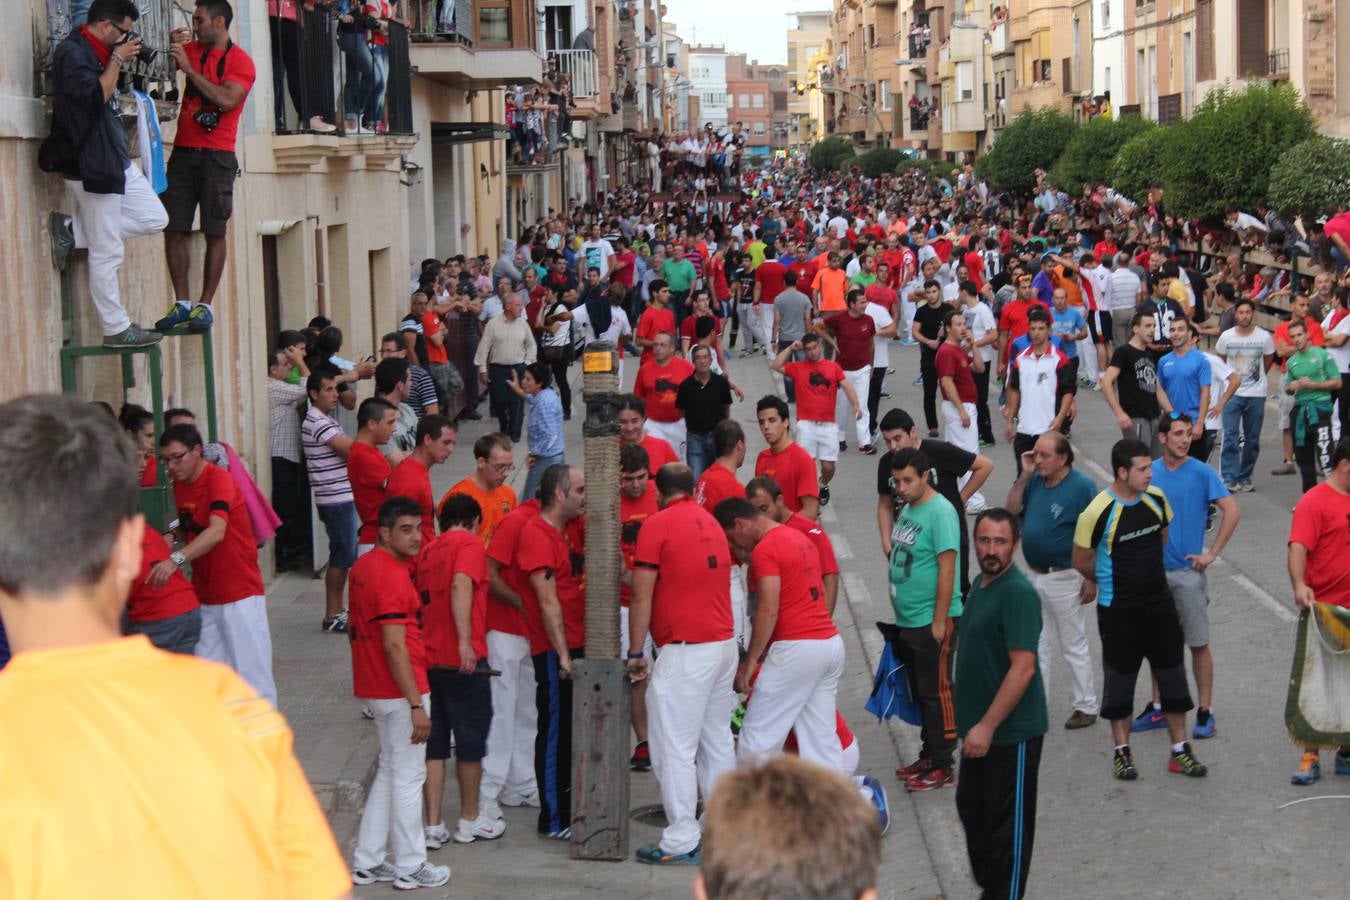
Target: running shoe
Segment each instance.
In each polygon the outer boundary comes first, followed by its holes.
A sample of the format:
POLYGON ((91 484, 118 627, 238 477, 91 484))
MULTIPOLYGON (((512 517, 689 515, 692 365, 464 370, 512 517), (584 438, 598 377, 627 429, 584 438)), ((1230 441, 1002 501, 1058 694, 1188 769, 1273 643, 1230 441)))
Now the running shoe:
POLYGON ((528 807, 537 808, 541 805, 537 789, 523 794, 514 792, 510 793, 503 792, 499 798, 499 804, 512 807, 528 807))
POLYGON ((991 438, 989 439, 981 439, 979 442, 979 447, 982 449, 986 449, 995 446, 995 441, 991 438))
POLYGON ((1194 755, 1188 742, 1184 742, 1181 750, 1171 752, 1168 768, 1170 772, 1183 774, 1189 777, 1203 777, 1207 775, 1207 767, 1198 761, 1194 755))
POLYGON ((901 781, 907 781, 916 776, 921 775, 929 771, 933 766, 931 760, 926 757, 921 756, 915 761, 907 766, 896 769, 896 777, 901 781))
POLYGON ((189 330, 193 332, 202 332, 210 329, 213 324, 213 315, 210 306, 198 302, 192 309, 189 315, 188 324, 189 330))
POLYGON ((451 835, 443 822, 432 826, 428 826, 424 828, 424 838, 427 849, 431 850, 435 850, 439 849, 451 841, 451 835))
POLYGON ((929 429, 927 435, 928 439, 939 439, 939 431, 936 429, 929 429))
POLYGON ((630 759, 630 769, 635 772, 649 772, 651 769, 651 761, 648 741, 641 741, 636 746, 630 759))
POLYGON ((658 845, 639 848, 634 855, 638 862, 649 865, 699 865, 701 861, 701 846, 697 846, 691 851, 681 854, 673 854, 665 852, 658 845))
POLYGON ((1113 758, 1114 777, 1121 780, 1136 780, 1139 775, 1130 750, 1127 746, 1116 749, 1113 758))
POLYGON ((821 485, 819 489, 819 504, 823 507, 829 504, 830 498, 830 489, 828 485, 821 485))
POLYGON ((188 324, 192 308, 192 304, 182 301, 175 301, 166 314, 155 322, 154 329, 161 332, 169 331, 179 326, 188 324))
POLYGON ((424 861, 417 869, 410 873, 398 876, 393 882, 393 887, 398 890, 408 891, 423 888, 431 888, 443 886, 449 882, 451 875, 450 867, 434 865, 424 861))
POLYGON ((1139 732, 1159 729, 1165 727, 1166 723, 1165 717, 1162 711, 1153 707, 1150 702, 1136 718, 1132 720, 1131 727, 1132 732, 1139 732))
POLYGON ((1240 483, 1239 488, 1244 492, 1254 492, 1254 486, 1250 480, 1247 480, 1240 483))
POLYGON ((741 729, 746 712, 746 707, 744 703, 739 703, 737 707, 733 712, 731 719, 731 730, 734 736, 738 735, 741 729))
POLYGON ((323 632, 330 633, 345 633, 347 629, 348 619, 348 613, 344 609, 334 616, 329 618, 322 619, 321 628, 323 632))
POLYGON ((841 452, 847 450, 847 442, 842 439, 839 443, 839 449, 841 452))
POLYGON ((457 828, 453 836, 454 842, 462 844, 472 843, 476 840, 495 840, 501 837, 506 829, 506 823, 501 819, 492 817, 481 810, 478 817, 471 821, 460 819, 457 823, 457 828))
POLYGON ((1088 727, 1094 724, 1097 720, 1097 715, 1088 713, 1075 709, 1064 724, 1065 729, 1073 730, 1088 727))
POLYGON ((1335 754, 1334 759, 1334 773, 1340 775, 1350 775, 1350 753, 1338 750, 1335 754))
POLYGON ((102 340, 102 346, 117 349, 132 349, 149 346, 159 343, 163 335, 148 331, 133 323, 126 329, 118 333, 104 336, 102 340))
POLYGON ((387 862, 382 862, 377 865, 368 869, 352 869, 351 874, 352 883, 358 885, 366 885, 378 882, 393 882, 397 877, 395 869, 387 862))
POLYGON ((1320 763, 1320 754, 1313 752, 1304 752, 1299 768, 1291 777, 1291 784, 1303 786, 1315 784, 1321 778, 1320 763))
POLYGON ((1291 461, 1285 459, 1282 463, 1271 469, 1269 474, 1276 475, 1293 475, 1297 470, 1295 464, 1291 461))
POLYGON ((922 386, 923 382, 923 378, 921 374, 920 376, 913 380, 912 385, 915 386, 922 386))
POLYGON ((865 444, 859 447, 859 453, 863 455, 875 455, 877 452, 876 448, 871 444, 865 444))
POLYGON ((941 768, 934 766, 924 773, 908 779, 905 783, 907 790, 911 792, 922 792, 934 790, 946 787, 953 787, 957 784, 953 771, 949 768, 941 768))
POLYGON ((870 775, 865 775, 862 779, 862 785, 863 789, 870 791, 870 801, 877 810, 879 817, 881 834, 885 834, 889 825, 889 814, 887 794, 884 788, 877 779, 870 775))
POLYGON ((1224 486, 1230 493, 1230 494, 1239 492, 1241 489, 1240 482, 1224 480, 1224 486))
POLYGON ((52 259, 54 265, 58 271, 64 271, 68 262, 70 253, 75 249, 75 240, 73 232, 73 221, 72 216, 58 212, 52 212, 49 216, 49 230, 51 239, 52 259))
POLYGON ((545 839, 565 841, 570 841, 571 833, 570 826, 555 831, 543 832, 539 832, 539 836, 545 839))
POLYGON ((1205 532, 1210 533, 1214 530, 1218 515, 1218 508, 1217 504, 1212 502, 1208 505, 1205 528, 1205 532))
POLYGON ((1197 710, 1196 722, 1193 728, 1193 738, 1198 739, 1206 739, 1213 738, 1216 733, 1215 717, 1211 711, 1206 709, 1197 710))

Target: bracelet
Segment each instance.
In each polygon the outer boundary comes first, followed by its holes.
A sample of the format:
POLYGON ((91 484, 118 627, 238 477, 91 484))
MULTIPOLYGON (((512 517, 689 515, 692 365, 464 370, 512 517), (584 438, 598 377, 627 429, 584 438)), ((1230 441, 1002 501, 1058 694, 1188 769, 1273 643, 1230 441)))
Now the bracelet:
POLYGON ((124 60, 120 56, 120 55, 114 52, 110 54, 110 62, 114 63, 120 68, 124 64, 124 60))
POLYGON ((640 651, 635 653, 634 652, 630 652, 626 655, 626 659, 632 661, 640 660, 645 658, 645 653, 640 651))
POLYGON ((421 703, 410 703, 411 710, 416 711, 425 711, 421 703))

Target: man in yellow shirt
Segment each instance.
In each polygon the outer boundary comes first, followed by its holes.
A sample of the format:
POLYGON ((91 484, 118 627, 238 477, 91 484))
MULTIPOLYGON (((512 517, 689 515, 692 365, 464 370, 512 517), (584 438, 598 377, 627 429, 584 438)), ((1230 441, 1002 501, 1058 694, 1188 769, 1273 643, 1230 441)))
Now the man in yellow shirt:
POLYGON ((0 610, 15 656, 0 676, 0 849, 0 897, 88 898, 211 897, 230 898, 335 897, 349 894, 350 882, 327 822, 292 751, 292 734, 283 717, 230 669, 217 663, 156 650, 144 636, 120 637, 119 625, 131 582, 141 576, 141 529, 133 451, 116 422, 95 407, 60 396, 28 396, 0 405, 0 610))

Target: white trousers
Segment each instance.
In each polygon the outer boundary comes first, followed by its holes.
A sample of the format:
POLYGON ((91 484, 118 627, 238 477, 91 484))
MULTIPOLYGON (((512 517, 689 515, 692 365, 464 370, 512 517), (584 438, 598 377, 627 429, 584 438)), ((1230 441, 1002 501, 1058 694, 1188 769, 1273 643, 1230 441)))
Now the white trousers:
MULTIPOLYGON (((412 744, 411 707, 405 698, 391 699, 368 699, 364 701, 373 714, 379 742, 377 769, 367 796, 358 831, 353 863, 354 869, 370 869, 385 861, 391 854, 393 867, 401 875, 416 871, 426 860, 426 847, 422 819, 422 790, 426 775, 425 744, 412 744)), ((429 695, 422 695, 422 707, 429 709, 429 695)))
POLYGON ((739 736, 737 757, 740 762, 760 763, 780 752, 789 732, 795 729, 800 757, 837 771, 842 769, 841 749, 836 730, 837 686, 843 670, 845 653, 842 638, 837 634, 831 638, 781 641, 772 643, 754 686, 739 736))
MULTIPOLYGON (((1097 365, 1097 354, 1096 345, 1090 336, 1077 342, 1078 358, 1080 362, 1079 375, 1093 381, 1098 381, 1100 376, 1097 365)), ((1087 315, 1098 315, 1093 312, 1087 315)))
POLYGON ((846 777, 852 778, 858 770, 860 763, 860 747, 855 735, 855 739, 846 747, 842 748, 841 755, 842 764, 841 773, 846 777))
POLYGON ((913 342, 912 327, 917 309, 917 304, 909 299, 902 299, 900 302, 900 311, 903 322, 903 328, 900 332, 901 341, 913 342))
POLYGON ((534 744, 537 731, 536 683, 528 638, 491 629, 486 636, 489 664, 503 674, 490 679, 493 712, 482 769, 479 800, 484 804, 497 803, 503 790, 520 795, 537 794, 534 764, 534 744))
POLYGON ((681 419, 671 422, 659 422, 649 418, 646 422, 645 428, 647 433, 666 440, 676 452, 682 462, 687 460, 687 430, 685 420, 681 419))
MULTIPOLYGON (((970 453, 979 454, 979 439, 976 406, 972 403, 963 403, 962 406, 968 417, 969 425, 962 426, 960 411, 956 405, 943 398, 940 404, 940 412, 943 422, 943 433, 946 441, 970 453)), ((986 503, 981 493, 977 492, 970 497, 971 509, 982 509, 986 503)), ((969 472, 958 479, 959 486, 963 489, 970 477, 969 472)), ((964 514, 964 509, 957 512, 964 514)))
POLYGON ((668 854, 682 854, 693 850, 700 843, 701 831, 696 815, 698 795, 709 797, 719 776, 735 767, 736 760, 729 720, 737 704, 733 686, 739 655, 733 639, 710 643, 683 645, 670 643, 659 649, 647 695, 648 737, 653 771, 660 786, 663 806, 669 823, 663 832, 659 847, 668 854))
POLYGON ((201 609, 201 630, 194 652, 196 656, 230 666, 262 696, 276 706, 277 694, 272 667, 272 648, 265 595, 255 595, 235 602, 223 604, 202 604, 201 609))
POLYGON ((88 249, 90 292, 104 335, 118 334, 130 326, 130 319, 121 300, 118 273, 125 255, 124 242, 126 238, 162 232, 168 223, 167 211, 138 166, 128 162, 125 172, 125 188, 123 194, 96 194, 86 191, 79 181, 67 179, 66 185, 73 195, 76 205, 73 226, 76 247, 88 249))
POLYGON ((772 361, 777 354, 777 350, 771 339, 773 331, 774 304, 770 303, 755 303, 753 309, 753 314, 757 324, 758 333, 768 359, 772 361))
POLYGON ((1067 661, 1073 683, 1074 709, 1095 716, 1099 711, 1099 699, 1095 693, 1093 671, 1087 632, 1088 607, 1080 602, 1079 595, 1083 580, 1083 576, 1071 568, 1046 574, 1033 573, 1033 584, 1041 598, 1043 621, 1038 650, 1039 663, 1048 701, 1052 652, 1056 645, 1067 661))
POLYGON ((871 443, 872 426, 867 405, 871 377, 872 367, 868 366, 855 370, 845 370, 844 374, 858 397, 862 418, 855 418, 845 392, 841 390, 837 391, 836 408, 836 423, 842 440, 847 434, 851 425, 855 429, 858 447, 871 443))

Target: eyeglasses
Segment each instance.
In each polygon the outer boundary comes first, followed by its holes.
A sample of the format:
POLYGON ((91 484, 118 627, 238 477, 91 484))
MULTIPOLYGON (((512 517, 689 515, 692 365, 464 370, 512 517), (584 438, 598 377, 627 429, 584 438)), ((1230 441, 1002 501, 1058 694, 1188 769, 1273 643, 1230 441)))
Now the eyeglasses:
POLYGON ((166 465, 179 463, 190 454, 191 450, 186 450, 176 454, 161 454, 159 458, 166 465))

